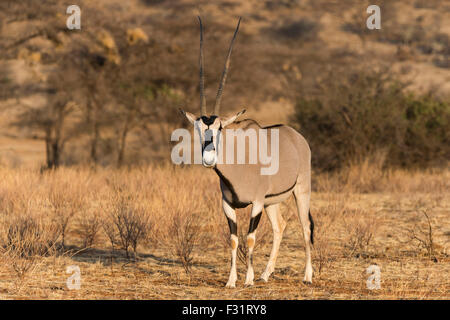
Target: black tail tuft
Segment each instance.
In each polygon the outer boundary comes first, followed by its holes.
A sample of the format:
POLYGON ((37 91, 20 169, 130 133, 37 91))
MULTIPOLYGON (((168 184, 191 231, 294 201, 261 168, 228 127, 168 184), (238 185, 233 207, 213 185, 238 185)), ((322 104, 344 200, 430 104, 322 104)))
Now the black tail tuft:
POLYGON ((308 217, 309 215, 310 227, 310 238, 311 244, 315 245, 314 244, 314 222, 311 214, 309 210, 308 217))

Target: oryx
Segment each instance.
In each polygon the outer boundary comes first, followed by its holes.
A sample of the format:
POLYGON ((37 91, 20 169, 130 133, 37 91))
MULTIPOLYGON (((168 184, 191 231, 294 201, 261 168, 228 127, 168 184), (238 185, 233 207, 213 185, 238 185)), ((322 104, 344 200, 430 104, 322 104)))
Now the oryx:
MULTIPOLYGON (((247 237, 248 251, 248 268, 246 276, 245 285, 253 285, 254 273, 252 265, 252 254, 255 242, 255 233, 264 207, 273 229, 273 245, 267 267, 260 277, 266 282, 274 269, 279 247, 286 224, 280 212, 280 203, 293 194, 295 198, 299 217, 302 225, 305 244, 306 261, 304 282, 311 283, 313 271, 311 263, 311 246, 313 242, 314 223, 310 214, 311 172, 311 155, 309 145, 303 136, 290 127, 283 125, 278 125, 262 128, 256 121, 248 119, 241 121, 235 121, 245 110, 227 118, 219 117, 221 98, 229 67, 231 54, 234 41, 238 32, 241 18, 238 23, 229 48, 221 80, 216 98, 214 114, 210 115, 206 114, 206 102, 204 90, 203 51, 203 29, 200 17, 198 17, 200 25, 200 53, 199 57, 200 79, 199 83, 200 91, 200 108, 201 116, 197 117, 190 113, 180 110, 185 117, 194 125, 201 138, 202 162, 203 166, 214 169, 220 179, 220 185, 222 193, 222 205, 229 225, 231 236, 231 271, 226 287, 234 287, 237 279, 236 258, 238 242, 236 216, 235 209, 245 207, 252 203, 251 218, 247 237), (263 165, 259 162, 252 164, 228 164, 217 161, 219 152, 219 140, 222 139, 225 146, 226 135, 222 132, 229 129, 240 129, 237 133, 245 136, 249 130, 269 129, 278 131, 279 170, 273 175, 262 175, 260 169, 263 165)), ((267 145, 273 143, 271 134, 266 140, 267 145)))

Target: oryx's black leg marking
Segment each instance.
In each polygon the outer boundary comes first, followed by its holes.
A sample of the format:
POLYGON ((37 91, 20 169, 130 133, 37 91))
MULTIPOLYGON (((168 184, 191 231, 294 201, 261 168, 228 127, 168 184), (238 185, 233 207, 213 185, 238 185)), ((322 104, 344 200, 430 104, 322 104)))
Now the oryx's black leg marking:
POLYGON ((310 238, 311 244, 314 244, 314 222, 311 214, 309 210, 309 212, 308 215, 310 223, 310 238))
POLYGON ((255 216, 253 218, 252 216, 250 221, 248 234, 251 234, 257 227, 259 223, 262 213, 262 211, 255 216))
POLYGON ((237 235, 237 223, 231 219, 227 217, 228 223, 230 230, 230 234, 238 236, 237 235))

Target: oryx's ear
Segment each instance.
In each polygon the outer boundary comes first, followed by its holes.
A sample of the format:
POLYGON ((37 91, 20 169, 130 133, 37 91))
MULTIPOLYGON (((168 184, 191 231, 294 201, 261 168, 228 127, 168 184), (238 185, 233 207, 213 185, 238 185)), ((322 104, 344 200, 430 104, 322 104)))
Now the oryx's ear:
POLYGON ((179 110, 191 124, 194 124, 196 120, 196 118, 193 114, 189 112, 185 112, 184 110, 180 109, 179 110))
POLYGON ((246 112, 246 111, 244 108, 243 110, 232 116, 226 119, 221 121, 222 127, 225 127, 230 124, 234 122, 239 116, 246 112))

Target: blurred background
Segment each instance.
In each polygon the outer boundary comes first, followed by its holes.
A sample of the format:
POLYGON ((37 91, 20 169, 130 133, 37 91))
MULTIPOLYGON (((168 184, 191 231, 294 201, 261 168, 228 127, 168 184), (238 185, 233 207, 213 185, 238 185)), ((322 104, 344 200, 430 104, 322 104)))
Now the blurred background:
POLYGON ((338 170, 350 162, 371 160, 381 167, 423 168, 447 166, 450 155, 450 2, 443 0, 417 0, 375 1, 381 7, 381 30, 370 30, 366 28, 367 8, 374 1, 290 0, 207 1, 203 0, 118 0, 74 1, 81 9, 81 30, 67 30, 67 1, 1 0, 0 5, 0 166, 54 168, 60 166, 84 165, 117 167, 170 161, 170 135, 173 129, 187 125, 178 113, 178 107, 199 114, 198 72, 199 28, 196 16, 201 14, 205 29, 206 92, 208 107, 212 108, 228 46, 239 16, 243 19, 234 50, 222 104, 222 116, 245 107, 248 116, 263 124, 286 123, 298 129, 310 143, 315 171, 338 170))

